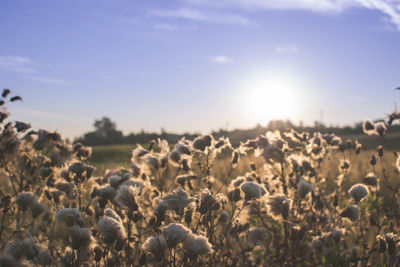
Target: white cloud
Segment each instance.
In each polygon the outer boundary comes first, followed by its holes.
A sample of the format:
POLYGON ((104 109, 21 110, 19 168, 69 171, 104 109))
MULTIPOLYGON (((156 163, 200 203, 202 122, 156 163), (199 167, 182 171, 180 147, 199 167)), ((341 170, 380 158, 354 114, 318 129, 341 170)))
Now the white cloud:
POLYGON ((47 84, 56 85, 72 85, 72 83, 68 81, 61 79, 52 78, 48 77, 33 76, 31 77, 27 77, 28 79, 36 81, 47 84))
POLYGON ((67 115, 54 112, 40 110, 27 108, 23 108, 15 107, 12 111, 13 115, 21 115, 39 118, 43 118, 47 119, 51 118, 64 120, 68 120, 73 121, 71 120, 76 120, 76 118, 67 115))
POLYGON ((183 0, 187 3, 197 5, 205 5, 223 8, 238 8, 245 9, 250 11, 264 9, 272 9, 289 10, 296 9, 305 10, 309 10, 317 12, 339 12, 348 7, 359 5, 355 2, 358 0, 183 0))
POLYGON ((300 50, 296 45, 292 44, 287 44, 289 45, 280 45, 276 47, 276 51, 280 53, 297 54, 301 51, 300 50))
POLYGON ((168 31, 174 31, 178 28, 174 25, 168 24, 156 24, 155 26, 154 24, 154 29, 168 31))
POLYGON ((222 55, 218 55, 220 56, 216 56, 212 58, 212 61, 216 63, 224 64, 232 62, 233 60, 232 58, 222 55))
POLYGON ((19 72, 28 73, 32 73, 37 72, 28 66, 32 63, 30 59, 26 57, 16 56, 0 56, 0 69, 8 71, 19 72))
POLYGON ((150 12, 151 15, 159 17, 170 18, 178 18, 191 20, 196 21, 217 23, 228 24, 234 24, 247 25, 252 24, 248 19, 243 16, 237 14, 216 12, 205 12, 198 9, 188 8, 181 8, 176 10, 157 10, 150 12))
POLYGON ((378 10, 382 12, 388 16, 391 23, 395 24, 398 30, 400 30, 400 0, 356 0, 364 7, 373 10, 378 10))
POLYGON ((21 73, 25 75, 22 78, 40 82, 43 83, 55 85, 72 85, 72 83, 62 79, 58 79, 49 77, 37 76, 39 75, 31 76, 39 73, 30 66, 33 65, 32 60, 26 57, 18 56, 0 56, 0 70, 2 70, 21 73))
POLYGON ((223 9, 229 8, 230 9, 234 8, 241 9, 248 11, 252 11, 272 9, 285 10, 307 10, 320 13, 339 13, 350 8, 362 8, 379 11, 384 14, 390 21, 393 24, 400 30, 400 0, 183 0, 186 4, 198 7, 201 6, 205 6, 223 9))

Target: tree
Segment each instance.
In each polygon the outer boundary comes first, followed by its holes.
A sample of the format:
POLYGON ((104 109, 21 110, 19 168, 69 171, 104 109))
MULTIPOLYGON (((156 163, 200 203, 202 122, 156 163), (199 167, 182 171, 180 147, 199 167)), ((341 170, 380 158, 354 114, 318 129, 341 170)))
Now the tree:
POLYGON ((96 129, 95 133, 104 138, 108 137, 111 134, 116 131, 116 123, 111 121, 111 119, 107 117, 103 117, 103 118, 99 120, 95 120, 94 126, 96 129))

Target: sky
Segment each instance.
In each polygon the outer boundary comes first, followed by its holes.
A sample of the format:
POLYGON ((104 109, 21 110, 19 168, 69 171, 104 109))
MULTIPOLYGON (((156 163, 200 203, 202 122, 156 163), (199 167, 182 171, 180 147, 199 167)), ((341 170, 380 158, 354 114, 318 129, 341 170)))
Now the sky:
POLYGON ((289 119, 296 124, 300 122, 311 125, 315 120, 321 120, 328 125, 350 125, 361 120, 380 118, 393 110, 400 97, 400 92, 392 90, 400 85, 400 0, 130 0, 1 0, 0 8, 0 88, 9 88, 24 98, 24 102, 7 105, 12 120, 30 122, 34 127, 60 131, 66 137, 76 137, 93 129, 94 120, 106 116, 111 118, 124 133, 144 131, 193 132, 207 133, 212 130, 254 127, 258 123, 265 125, 272 119, 289 119))

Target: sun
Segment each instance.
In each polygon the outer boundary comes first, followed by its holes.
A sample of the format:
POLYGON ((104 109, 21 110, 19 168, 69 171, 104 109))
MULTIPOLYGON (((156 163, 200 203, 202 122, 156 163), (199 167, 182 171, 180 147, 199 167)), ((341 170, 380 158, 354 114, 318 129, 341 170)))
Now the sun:
POLYGON ((298 93, 300 88, 297 86, 287 78, 282 76, 276 76, 252 80, 246 87, 244 98, 244 112, 250 121, 257 123, 264 124, 271 120, 280 119, 291 119, 295 118, 298 111, 299 95, 298 93))

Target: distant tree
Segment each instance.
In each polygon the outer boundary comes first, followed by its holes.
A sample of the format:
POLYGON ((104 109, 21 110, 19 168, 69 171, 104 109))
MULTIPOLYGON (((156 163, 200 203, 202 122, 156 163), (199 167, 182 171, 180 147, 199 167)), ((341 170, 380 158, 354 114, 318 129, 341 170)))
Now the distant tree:
POLYGON ((111 119, 107 117, 103 117, 103 118, 99 120, 95 120, 94 126, 96 129, 96 131, 95 132, 100 136, 104 138, 108 137, 111 133, 116 131, 116 123, 111 121, 111 119))

